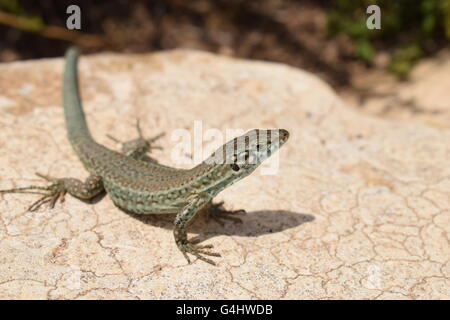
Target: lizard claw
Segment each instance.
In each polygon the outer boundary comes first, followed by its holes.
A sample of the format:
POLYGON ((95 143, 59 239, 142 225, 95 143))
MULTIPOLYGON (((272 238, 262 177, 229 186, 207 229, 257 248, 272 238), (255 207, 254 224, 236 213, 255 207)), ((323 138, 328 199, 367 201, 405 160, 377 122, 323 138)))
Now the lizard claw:
POLYGON ((67 191, 59 189, 60 185, 58 184, 53 184, 52 186, 51 184, 52 189, 45 195, 33 203, 28 209, 28 210, 32 212, 37 210, 43 205, 46 203, 49 203, 49 206, 52 210, 59 199, 61 203, 63 203, 65 199, 64 197, 67 191))
POLYGON ((48 186, 37 186, 33 185, 26 187, 4 190, 0 190, 0 193, 16 193, 35 194, 39 194, 43 196, 31 204, 27 210, 33 212, 39 209, 43 204, 49 203, 49 207, 53 209, 59 198, 61 202, 64 202, 64 198, 66 191, 61 183, 58 182, 56 178, 55 178, 38 173, 35 174, 44 179, 54 183, 48 186))
POLYGON ((202 245, 194 244, 187 240, 182 242, 177 242, 177 245, 180 250, 181 251, 188 262, 190 264, 191 262, 189 258, 188 253, 193 255, 199 259, 210 264, 215 265, 217 264, 212 260, 205 257, 203 256, 205 255, 218 257, 222 256, 218 253, 207 250, 213 248, 213 245, 202 245))

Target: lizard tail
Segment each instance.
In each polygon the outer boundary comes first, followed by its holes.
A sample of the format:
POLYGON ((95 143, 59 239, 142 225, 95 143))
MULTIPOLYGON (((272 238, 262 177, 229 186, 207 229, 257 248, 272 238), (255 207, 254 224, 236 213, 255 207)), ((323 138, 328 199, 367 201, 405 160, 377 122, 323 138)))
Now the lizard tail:
POLYGON ((63 83, 63 102, 66 126, 68 134, 68 138, 72 145, 77 145, 81 143, 94 142, 87 125, 84 113, 82 108, 78 86, 77 65, 79 50, 74 47, 70 47, 65 54, 65 63, 63 83))

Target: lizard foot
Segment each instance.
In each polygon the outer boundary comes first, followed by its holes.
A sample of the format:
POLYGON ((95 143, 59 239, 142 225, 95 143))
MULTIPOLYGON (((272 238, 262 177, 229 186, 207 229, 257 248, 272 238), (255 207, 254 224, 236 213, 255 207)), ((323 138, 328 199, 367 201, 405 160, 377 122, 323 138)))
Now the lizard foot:
POLYGON ((214 204, 210 204, 208 208, 207 209, 207 220, 212 219, 218 223, 222 226, 224 225, 224 220, 230 220, 236 223, 242 223, 242 219, 238 217, 233 216, 239 214, 244 214, 247 212, 243 209, 239 210, 235 210, 231 211, 227 210, 223 207, 224 202, 222 200, 221 202, 214 204))
POLYGON ((113 136, 108 134, 107 137, 114 141, 114 142, 122 144, 122 153, 123 153, 136 159, 142 158, 145 154, 153 149, 164 149, 160 146, 154 145, 154 142, 166 134, 164 132, 150 138, 144 138, 140 126, 138 119, 136 123, 136 127, 138 134, 138 138, 133 139, 128 141, 121 141, 113 136))
POLYGON ((213 246, 211 245, 201 245, 195 244, 187 240, 183 241, 177 242, 177 245, 180 250, 181 251, 188 262, 190 264, 190 260, 187 254, 191 254, 195 256, 199 259, 210 264, 215 265, 216 265, 214 261, 203 256, 205 255, 218 257, 222 256, 218 253, 207 250, 213 248, 213 246))
POLYGON ((16 193, 35 194, 39 194, 43 196, 29 206, 28 211, 32 212, 38 210, 43 204, 49 203, 49 207, 53 209, 59 198, 61 202, 64 202, 64 198, 66 191, 61 183, 57 182, 57 179, 38 173, 37 174, 38 176, 54 183, 48 186, 36 186, 34 185, 26 187, 4 190, 0 190, 0 193, 16 193))

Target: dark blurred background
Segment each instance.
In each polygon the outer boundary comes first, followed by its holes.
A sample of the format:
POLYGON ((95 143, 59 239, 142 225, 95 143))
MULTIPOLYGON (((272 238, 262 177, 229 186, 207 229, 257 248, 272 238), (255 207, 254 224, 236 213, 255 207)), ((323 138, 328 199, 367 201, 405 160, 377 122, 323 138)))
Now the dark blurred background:
POLYGON ((335 87, 348 86, 354 75, 375 68, 387 70, 401 78, 406 78, 413 65, 422 58, 433 54, 447 45, 450 38, 450 0, 381 0, 377 1, 351 0, 321 1, 295 0, 147 0, 84 1, 62 0, 35 1, 29 0, 0 0, 0 61, 5 62, 17 60, 62 56, 68 45, 77 44, 86 52, 114 51, 139 53, 178 48, 191 48, 244 58, 281 62, 313 72, 335 87), (372 4, 380 5, 382 14, 382 30, 369 30, 366 26, 366 7, 372 4), (81 9, 82 29, 78 32, 66 30, 67 6, 77 4, 81 9))

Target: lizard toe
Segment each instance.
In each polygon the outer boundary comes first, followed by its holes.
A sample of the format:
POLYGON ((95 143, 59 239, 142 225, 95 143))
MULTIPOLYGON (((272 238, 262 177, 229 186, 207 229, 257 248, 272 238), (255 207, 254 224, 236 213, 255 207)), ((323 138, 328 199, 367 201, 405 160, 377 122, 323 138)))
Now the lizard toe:
POLYGON ((213 265, 217 264, 212 260, 206 257, 205 256, 205 255, 210 256, 221 257, 220 253, 210 251, 204 249, 210 249, 214 247, 211 245, 200 245, 194 244, 188 241, 179 244, 178 246, 180 250, 183 254, 189 264, 190 260, 187 254, 189 253, 190 254, 198 258, 198 259, 213 265))

